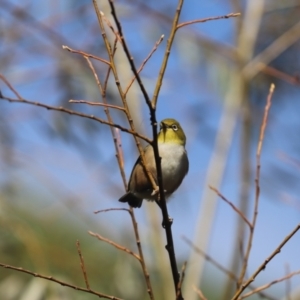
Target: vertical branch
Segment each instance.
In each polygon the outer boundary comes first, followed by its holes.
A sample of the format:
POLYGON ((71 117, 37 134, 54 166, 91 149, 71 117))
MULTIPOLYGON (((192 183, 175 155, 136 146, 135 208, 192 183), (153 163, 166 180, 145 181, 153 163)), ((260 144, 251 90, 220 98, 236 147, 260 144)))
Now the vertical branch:
POLYGON ((165 53, 159 74, 158 78, 153 97, 152 102, 152 108, 156 108, 158 97, 162 83, 165 71, 167 66, 168 60, 171 50, 172 45, 175 37, 176 32, 178 28, 177 27, 179 20, 179 19, 183 4, 183 0, 179 0, 178 6, 174 17, 170 35, 167 41, 167 45, 165 53))
MULTIPOLYGON (((127 102, 125 93, 123 91, 119 78, 114 60, 113 54, 111 50, 111 46, 108 40, 105 30, 102 18, 102 14, 99 9, 96 0, 93 0, 94 7, 97 15, 98 21, 107 52, 108 53, 112 71, 118 91, 125 109, 125 113, 131 129, 136 132, 127 102)), ((157 185, 152 175, 149 170, 145 166, 145 159, 143 149, 140 143, 139 139, 134 137, 138 150, 140 154, 143 167, 148 178, 152 185, 154 190, 157 190, 157 185)), ((119 36, 122 42, 123 47, 124 49, 124 37, 121 35, 122 31, 119 31, 119 36)), ((140 79, 139 75, 135 73, 138 83, 140 79)), ((110 2, 110 6, 114 7, 112 2, 110 2)))
POLYGON ((284 239, 279 245, 271 254, 271 255, 264 260, 264 261, 250 277, 246 282, 242 284, 236 292, 232 299, 233 300, 237 300, 244 290, 254 281, 258 274, 264 270, 269 262, 278 254, 280 253, 282 249, 285 245, 300 229, 300 224, 298 224, 291 233, 287 235, 284 239))
POLYGON ((267 98, 267 102, 265 108, 264 115, 261 127, 258 145, 256 155, 256 171, 255 186, 256 184, 255 199, 254 210, 252 222, 252 227, 250 228, 250 232, 248 241, 245 255, 241 272, 239 278, 238 282, 238 286, 241 285, 245 275, 248 263, 249 256, 251 250, 255 227, 257 219, 258 212, 258 208, 260 192, 260 171, 261 165, 260 161, 262 146, 264 138, 265 131, 267 123, 269 110, 271 106, 271 101, 275 86, 274 84, 271 84, 268 97, 267 98))
MULTIPOLYGON (((149 295, 150 299, 154 300, 154 297, 151 283, 149 274, 146 266, 139 235, 138 226, 135 217, 134 212, 131 206, 129 211, 131 218, 134 230, 135 237, 140 258, 139 262, 141 263, 142 268, 146 283, 147 287, 147 291, 149 295)), ((125 190, 127 189, 127 184, 125 172, 124 168, 123 157, 120 146, 121 142, 120 137, 116 128, 110 127, 115 147, 117 161, 118 163, 125 190)), ((94 67, 88 57, 85 57, 93 73, 99 89, 104 103, 107 104, 106 93, 107 85, 109 77, 111 70, 111 68, 108 69, 104 83, 103 87, 100 82, 94 67)), ((108 121, 112 123, 113 121, 109 111, 109 107, 105 107, 104 110, 106 114, 108 121)), ((116 49, 117 39, 116 37, 114 44, 113 51, 113 56, 116 49)))
MULTIPOLYGON (((176 293, 179 281, 179 275, 177 267, 174 246, 171 228, 172 221, 169 218, 164 193, 162 177, 162 173, 159 154, 157 140, 156 104, 159 90, 167 63, 171 47, 175 34, 177 25, 183 2, 183 0, 180 0, 177 8, 168 44, 158 82, 155 102, 151 102, 138 73, 133 60, 126 43, 122 30, 122 28, 117 16, 113 1, 109 0, 109 3, 111 8, 111 12, 113 16, 120 35, 122 45, 132 70, 141 89, 147 105, 149 109, 152 127, 153 139, 152 145, 156 164, 157 174, 157 181, 159 188, 159 196, 166 233, 167 240, 167 244, 166 248, 168 252, 171 266, 175 291, 176 293)), ((102 24, 101 15, 98 10, 96 1, 93 0, 104 39, 106 38, 104 30, 102 24)), ((120 89, 120 84, 116 77, 116 82, 126 110, 128 110, 126 100, 123 93, 120 89)), ((113 73, 115 74, 116 70, 112 59, 110 59, 113 73)), ((140 150, 143 165, 145 165, 143 155, 143 154, 140 150)), ((183 299, 180 290, 178 300, 183 299)), ((147 171, 148 178, 153 179, 150 173, 147 171)), ((150 180, 153 187, 156 185, 155 181, 150 180)), ((127 119, 130 121, 130 114, 127 119)), ((157 187, 154 191, 157 192, 157 187)))
POLYGON ((81 267, 83 273, 86 286, 87 289, 90 290, 90 286, 88 280, 87 273, 85 267, 84 261, 80 247, 80 243, 79 240, 77 240, 76 245, 78 253, 80 259, 80 263, 81 267))

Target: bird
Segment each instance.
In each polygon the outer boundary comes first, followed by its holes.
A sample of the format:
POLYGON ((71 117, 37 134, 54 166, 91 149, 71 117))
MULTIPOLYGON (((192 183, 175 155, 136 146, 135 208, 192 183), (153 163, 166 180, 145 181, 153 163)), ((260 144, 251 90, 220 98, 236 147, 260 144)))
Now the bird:
MULTIPOLYGON (((172 118, 168 118, 160 121, 160 129, 158 133, 157 139, 159 154, 161 158, 161 166, 164 192, 167 199, 174 193, 181 184, 189 169, 189 162, 186 149, 185 150, 186 140, 186 136, 179 122, 172 118)), ((139 157, 136 162, 132 170, 128 185, 127 192, 119 200, 120 202, 127 203, 133 208, 137 208, 141 207, 143 200, 156 201, 159 206, 158 193, 153 191, 152 185, 148 178, 141 161, 141 157, 139 157)), ((157 185, 158 185, 156 167, 153 148, 149 143, 143 150, 146 165, 149 171, 152 175, 157 185)))

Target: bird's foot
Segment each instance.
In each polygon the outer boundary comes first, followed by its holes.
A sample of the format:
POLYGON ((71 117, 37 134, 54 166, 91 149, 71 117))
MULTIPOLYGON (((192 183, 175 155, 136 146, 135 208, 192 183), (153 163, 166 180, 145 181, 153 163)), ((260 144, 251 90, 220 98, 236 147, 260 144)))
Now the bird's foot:
MULTIPOLYGON (((172 218, 168 216, 168 221, 167 222, 169 226, 171 226, 173 222, 173 218, 172 218)), ((163 228, 166 228, 165 220, 163 220, 162 225, 163 228)))
POLYGON ((157 187, 152 191, 151 196, 156 196, 159 192, 159 186, 155 186, 157 187))

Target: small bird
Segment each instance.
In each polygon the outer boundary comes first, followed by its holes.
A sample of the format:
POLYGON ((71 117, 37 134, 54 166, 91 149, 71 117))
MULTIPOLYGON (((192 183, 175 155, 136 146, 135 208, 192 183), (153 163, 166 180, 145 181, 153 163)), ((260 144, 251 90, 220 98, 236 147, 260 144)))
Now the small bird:
MULTIPOLYGON (((163 119, 160 124, 160 130, 158 134, 158 143, 159 155, 161 158, 161 165, 164 191, 166 199, 179 187, 188 172, 189 167, 189 163, 186 150, 185 151, 186 137, 178 121, 174 119, 163 119)), ((141 158, 140 156, 136 162, 131 173, 127 193, 118 200, 121 202, 126 202, 133 208, 141 207, 143 199, 150 201, 157 201, 157 193, 153 194, 153 188, 142 165, 141 158)), ((157 185, 157 178, 156 167, 153 149, 150 144, 143 149, 146 163, 148 169, 151 173, 157 185)))

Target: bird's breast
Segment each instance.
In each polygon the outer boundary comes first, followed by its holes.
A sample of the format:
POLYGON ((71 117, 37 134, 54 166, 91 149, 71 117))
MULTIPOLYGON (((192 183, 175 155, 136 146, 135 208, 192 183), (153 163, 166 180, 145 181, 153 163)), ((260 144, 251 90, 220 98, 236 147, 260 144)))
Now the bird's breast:
POLYGON ((159 144, 159 152, 161 159, 161 163, 163 179, 164 188, 167 192, 167 194, 174 192, 180 184, 185 176, 188 170, 188 163, 186 151, 183 145, 173 144, 161 143, 163 144, 159 144))

